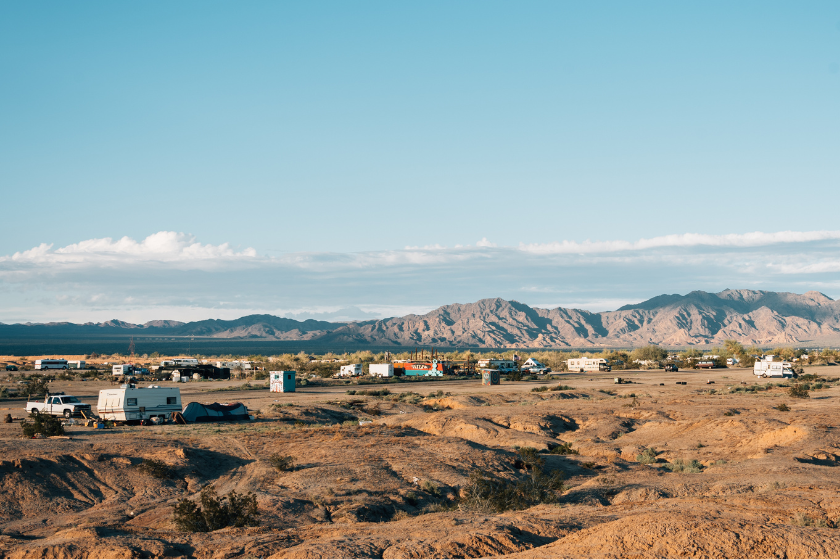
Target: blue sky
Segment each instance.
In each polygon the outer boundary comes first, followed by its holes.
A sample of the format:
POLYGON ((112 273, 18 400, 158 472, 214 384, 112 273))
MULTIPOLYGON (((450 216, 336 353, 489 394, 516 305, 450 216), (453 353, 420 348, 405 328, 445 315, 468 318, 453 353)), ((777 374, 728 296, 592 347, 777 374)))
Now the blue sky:
POLYGON ((0 321, 233 317, 244 311, 357 318, 429 309, 442 304, 498 296, 538 305, 575 305, 604 309, 664 293, 748 287, 840 295, 837 238, 796 232, 834 232, 840 191, 840 8, 838 2, 355 2, 6 2, 0 3, 0 321), (556 248, 583 245, 602 242, 598 253, 556 253, 556 248), (698 242, 671 241, 688 234, 711 236, 698 242), (751 232, 791 233, 745 241, 751 232), (639 240, 672 239, 650 247, 639 240))

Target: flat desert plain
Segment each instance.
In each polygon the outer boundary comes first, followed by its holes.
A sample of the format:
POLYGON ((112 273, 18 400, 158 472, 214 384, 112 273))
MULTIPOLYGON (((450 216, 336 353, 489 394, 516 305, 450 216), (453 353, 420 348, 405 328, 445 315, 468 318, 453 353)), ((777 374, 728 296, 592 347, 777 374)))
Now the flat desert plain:
MULTIPOLYGON (((258 416, 248 423, 116 427, 107 431, 69 425, 66 439, 23 439, 18 423, 0 425, 0 556, 21 558, 258 557, 272 558, 567 557, 840 557, 840 430, 838 426, 839 385, 811 391, 808 398, 790 398, 786 388, 768 387, 748 370, 651 371, 564 375, 552 381, 513 382, 487 387, 474 380, 387 384, 391 396, 347 395, 346 390, 385 388, 376 386, 301 387, 296 393, 278 394, 262 390, 212 392, 240 381, 181 383, 183 402, 242 402, 258 416), (467 504, 462 496, 474 470, 508 481, 529 476, 516 448, 539 449, 545 472, 563 471, 566 486, 545 502, 523 510, 499 512, 467 504), (220 494, 253 492, 257 496, 261 525, 202 533, 178 532, 172 521, 173 506, 182 498, 194 498, 209 484, 220 494), (155 478, 136 467, 149 458, 169 464, 171 478, 155 478), (294 457, 295 470, 279 472, 270 459, 274 455, 294 457), (567 442, 579 454, 561 455, 547 452, 567 442), (531 389, 560 383, 572 389, 533 393, 531 389), (686 473, 667 466, 694 461, 700 465, 686 473), (614 385, 615 375, 632 381, 614 385)), ((93 405, 104 382, 55 382, 53 389, 74 394, 93 405)), ((0 401, 0 415, 24 416, 23 401, 0 401)), ((810 367, 805 372, 829 377, 840 374, 840 367, 810 367)))

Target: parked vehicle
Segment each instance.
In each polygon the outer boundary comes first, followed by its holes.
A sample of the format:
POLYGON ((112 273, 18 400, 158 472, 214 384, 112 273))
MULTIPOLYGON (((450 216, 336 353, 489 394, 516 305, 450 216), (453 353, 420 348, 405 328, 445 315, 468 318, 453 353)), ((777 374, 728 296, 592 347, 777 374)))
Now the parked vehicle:
POLYGON ((524 373, 537 374, 542 374, 551 372, 551 368, 548 367, 543 364, 532 358, 530 358, 524 362, 521 367, 521 371, 524 373))
POLYGON ((133 366, 129 364, 121 364, 119 365, 114 365, 112 368, 112 375, 116 376, 131 375, 133 371, 133 366))
POLYGON ((176 387, 161 387, 154 385, 144 388, 138 388, 133 385, 125 385, 117 389, 106 389, 100 391, 97 409, 100 418, 107 420, 122 421, 135 421, 148 420, 155 417, 165 420, 171 412, 182 411, 180 389, 176 387))
POLYGON ((91 404, 82 403, 77 397, 61 393, 47 394, 43 401, 31 401, 27 402, 25 409, 32 413, 38 412, 55 416, 63 416, 66 418, 70 418, 74 416, 81 416, 83 411, 89 416, 92 416, 91 404))
POLYGON ((339 376, 344 377, 354 376, 358 376, 362 374, 362 364, 357 363, 355 364, 342 365, 340 369, 339 376))
POLYGON ((667 372, 677 372, 679 367, 675 364, 666 364, 663 369, 667 372))
POLYGON ((16 365, 12 364, 6 364, 5 369, 5 371, 18 371, 19 368, 16 365))
POLYGON ((394 377, 394 365, 390 363, 385 364, 369 364, 369 372, 371 376, 375 376, 383 378, 387 378, 394 377))
POLYGON ((40 360, 36 360, 34 369, 37 370, 57 369, 61 369, 65 370, 68 369, 68 361, 61 359, 44 359, 40 360))
POLYGON ((765 378, 770 377, 774 377, 789 378, 796 377, 796 374, 791 363, 786 361, 775 361, 773 355, 769 355, 763 357, 755 362, 754 367, 754 374, 759 377, 765 378))

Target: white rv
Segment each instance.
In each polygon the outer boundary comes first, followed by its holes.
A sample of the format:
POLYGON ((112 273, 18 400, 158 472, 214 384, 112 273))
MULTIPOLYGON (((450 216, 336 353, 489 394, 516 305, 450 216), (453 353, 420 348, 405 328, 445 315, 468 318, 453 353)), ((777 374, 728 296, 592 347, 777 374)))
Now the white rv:
POLYGON ((778 361, 774 360, 775 356, 769 355, 763 357, 755 362, 754 369, 754 375, 764 378, 769 377, 781 377, 783 378, 794 377, 794 373, 792 363, 785 361, 778 361))
POLYGON ((371 376, 375 376, 385 378, 394 377, 394 367, 392 363, 388 363, 386 364, 369 364, 369 372, 371 376))
POLYGON ((74 360, 72 361, 68 361, 68 367, 71 369, 85 369, 87 363, 83 360, 74 360))
POLYGON ((36 370, 59 369, 68 369, 68 361, 61 359, 42 359, 37 361, 36 359, 34 369, 36 370))
POLYGON ((121 364, 112 366, 112 375, 117 376, 126 375, 130 375, 133 371, 133 366, 129 364, 121 364))
POLYGON ((152 385, 146 388, 137 388, 133 385, 124 385, 117 389, 100 390, 97 408, 98 415, 104 420, 123 421, 133 421, 148 420, 153 417, 165 419, 173 412, 178 412, 182 411, 180 388, 161 387, 152 385))
POLYGON ((606 359, 600 358, 595 358, 583 357, 567 360, 567 367, 570 372, 604 371, 611 372, 611 367, 606 359))
POLYGON ((362 374, 362 364, 357 363, 355 364, 341 365, 340 371, 338 375, 343 377, 348 376, 358 376, 362 374))

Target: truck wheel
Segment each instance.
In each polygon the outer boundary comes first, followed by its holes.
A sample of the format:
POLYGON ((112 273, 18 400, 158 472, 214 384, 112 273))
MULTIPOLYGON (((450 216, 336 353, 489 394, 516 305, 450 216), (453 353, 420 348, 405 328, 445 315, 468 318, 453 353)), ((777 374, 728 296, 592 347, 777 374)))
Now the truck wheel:
POLYGON ((72 416, 72 412, 69 410, 65 410, 64 413, 63 412, 65 418, 70 419, 72 416))
POLYGON ((39 412, 37 408, 32 408, 30 412, 33 414, 37 414, 39 412))

